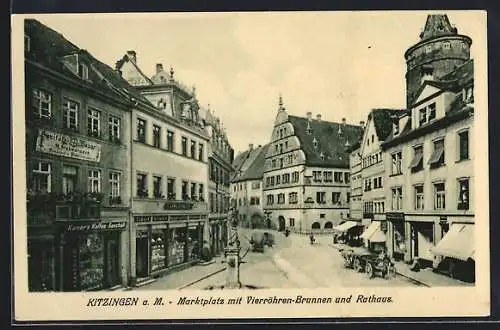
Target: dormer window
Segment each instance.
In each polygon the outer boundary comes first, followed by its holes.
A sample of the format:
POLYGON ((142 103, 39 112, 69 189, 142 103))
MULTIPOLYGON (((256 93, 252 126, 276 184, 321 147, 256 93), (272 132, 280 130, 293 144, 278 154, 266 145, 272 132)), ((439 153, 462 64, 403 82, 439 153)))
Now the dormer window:
POLYGON ((473 103, 474 99, 473 94, 473 88, 471 87, 470 86, 467 90, 465 98, 465 102, 468 103, 473 103))
POLYGON ((24 37, 24 46, 25 52, 30 52, 30 38, 29 36, 25 34, 24 37))
POLYGON ((393 127, 394 135, 398 135, 399 133, 399 128, 400 130, 399 124, 399 120, 397 120, 397 121, 393 123, 393 127))
POLYGON ((318 148, 318 142, 316 138, 314 137, 313 141, 313 145, 315 149, 318 148))
POLYGON ((325 156, 323 152, 320 153, 320 158, 321 160, 325 160, 325 156))
POLYGON ((79 77, 85 80, 89 79, 88 78, 88 67, 86 64, 82 63, 79 62, 78 65, 77 73, 79 77))
POLYGON ((312 130, 311 129, 309 121, 307 124, 306 130, 307 134, 310 134, 308 135, 312 134, 312 130))

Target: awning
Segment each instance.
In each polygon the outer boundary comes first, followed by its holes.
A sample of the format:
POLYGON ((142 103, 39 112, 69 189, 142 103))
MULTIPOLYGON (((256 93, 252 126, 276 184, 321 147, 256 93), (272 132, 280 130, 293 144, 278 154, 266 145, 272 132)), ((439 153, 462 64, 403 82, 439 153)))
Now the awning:
POLYGON ((474 224, 452 224, 448 232, 447 233, 436 246, 431 249, 434 254, 444 256, 455 258, 461 260, 466 261, 470 258, 474 258, 475 246, 475 240, 474 242, 475 233, 474 224))
POLYGON ((438 162, 441 158, 444 152, 444 146, 442 143, 438 143, 440 144, 437 144, 432 155, 431 156, 428 162, 428 164, 434 164, 438 162))
POLYGON ((423 154, 421 152, 417 152, 419 153, 416 153, 409 167, 409 168, 413 168, 418 167, 423 158, 423 154))
POLYGON ((374 235, 377 230, 380 230, 380 222, 378 221, 373 221, 365 231, 361 234, 360 238, 365 239, 370 239, 371 236, 374 235))
POLYGON ((381 243, 386 242, 386 236, 384 232, 383 232, 379 229, 377 229, 374 234, 370 237, 369 238, 370 242, 375 243, 381 243))
POLYGON ((343 223, 334 227, 333 229, 336 231, 343 232, 345 232, 350 229, 356 226, 358 226, 358 223, 353 221, 347 221, 343 223))

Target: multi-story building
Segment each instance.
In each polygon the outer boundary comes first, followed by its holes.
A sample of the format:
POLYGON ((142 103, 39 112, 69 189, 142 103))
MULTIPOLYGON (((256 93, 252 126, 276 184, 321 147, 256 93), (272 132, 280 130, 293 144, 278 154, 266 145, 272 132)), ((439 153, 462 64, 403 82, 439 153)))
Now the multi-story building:
POLYGON ((133 286, 136 282, 161 275, 173 270, 187 267, 200 260, 203 243, 209 238, 203 235, 208 224, 207 195, 208 171, 207 167, 208 157, 207 151, 208 137, 198 111, 199 107, 194 88, 191 91, 174 79, 174 71, 164 72, 162 64, 157 64, 155 75, 149 78, 139 69, 136 51, 128 51, 116 65, 116 71, 135 87, 147 101, 139 104, 132 113, 131 156, 132 189, 133 197, 131 207, 132 224, 131 229, 131 281, 133 286))
POLYGON ((349 207, 349 218, 354 221, 361 222, 363 218, 363 200, 362 202, 363 194, 362 165, 362 160, 360 152, 360 142, 358 141, 349 148, 345 149, 350 155, 349 163, 350 169, 351 195, 349 207))
POLYGON ((469 59, 469 47, 471 43, 468 37, 458 35, 456 28, 452 28, 445 15, 429 15, 420 43, 409 49, 406 54, 409 72, 422 61, 429 62, 429 66, 435 67, 435 71, 422 71, 420 86, 415 90, 414 83, 409 83, 410 103, 408 111, 402 113, 394 123, 392 135, 382 144, 387 180, 385 185, 388 204, 386 214, 390 239, 388 243, 389 253, 395 257, 409 261, 417 259, 422 266, 431 266, 439 270, 443 269, 454 276, 461 273, 470 280, 474 278, 474 212, 475 196, 474 192, 473 141, 474 131, 473 61, 469 59), (432 53, 434 59, 425 58, 432 53), (420 57, 413 54, 421 51, 420 57), (456 68, 458 58, 461 64, 456 68), (433 49, 424 51, 429 46, 433 49))
POLYGON ((254 147, 251 143, 249 149, 237 155, 233 163, 235 170, 231 183, 231 198, 238 212, 240 226, 254 228, 269 228, 263 208, 263 188, 262 181, 266 154, 269 146, 267 145, 254 147))
POLYGON ((130 114, 133 106, 132 97, 140 98, 112 69, 66 39, 59 33, 33 19, 25 19, 26 156, 28 257, 29 291, 84 291, 109 288, 122 284, 126 286, 128 278, 129 242, 130 170, 130 114))
MULTIPOLYGON (((385 246, 386 237, 384 233, 385 228, 380 228, 380 221, 385 220, 385 207, 386 203, 385 198, 385 170, 381 147, 380 146, 391 133, 393 127, 392 120, 392 116, 397 115, 402 110, 392 109, 372 109, 368 115, 363 137, 360 142, 359 155, 361 159, 362 209, 363 207, 362 222, 366 229, 361 236, 364 240, 366 245, 374 249, 383 249, 385 246)), ((357 183, 359 184, 360 178, 358 173, 357 183)))
POLYGON ((281 231, 288 227, 293 231, 304 232, 324 230, 330 230, 344 219, 348 219, 350 192, 349 154, 345 150, 359 140, 362 130, 361 126, 347 124, 344 118, 341 123, 330 122, 322 120, 320 114, 313 120, 311 111, 307 113, 307 118, 289 115, 284 107, 280 96, 279 108, 274 124, 271 142, 266 154, 263 180, 264 188, 264 208, 266 213, 274 226, 281 231))
POLYGON ((228 226, 227 222, 228 218, 230 203, 230 179, 232 175, 232 163, 234 159, 234 150, 230 144, 224 128, 219 118, 214 115, 210 109, 204 109, 202 117, 205 128, 209 138, 208 149, 208 169, 209 173, 208 190, 209 214, 208 239, 211 249, 212 255, 220 254, 227 245, 228 231, 228 226))

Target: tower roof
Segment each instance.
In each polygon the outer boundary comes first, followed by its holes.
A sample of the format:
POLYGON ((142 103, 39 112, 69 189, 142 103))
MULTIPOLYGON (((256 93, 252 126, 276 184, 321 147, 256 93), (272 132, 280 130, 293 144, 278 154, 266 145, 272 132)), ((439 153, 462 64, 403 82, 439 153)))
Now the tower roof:
POLYGON ((457 29, 451 25, 451 24, 446 14, 435 14, 431 15, 428 15, 424 29, 420 35, 421 40, 426 40, 435 37, 439 36, 452 35, 457 35, 457 29))

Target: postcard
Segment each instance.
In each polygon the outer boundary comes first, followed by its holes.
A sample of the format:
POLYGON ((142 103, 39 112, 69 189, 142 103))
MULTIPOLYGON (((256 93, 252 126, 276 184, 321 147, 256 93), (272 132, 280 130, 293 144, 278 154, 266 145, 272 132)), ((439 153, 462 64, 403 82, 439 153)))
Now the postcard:
POLYGON ((153 320, 216 319, 488 316, 490 312, 487 62, 486 11, 445 11, 259 12, 64 14, 12 15, 12 109, 14 182, 13 270, 16 321, 153 320))

